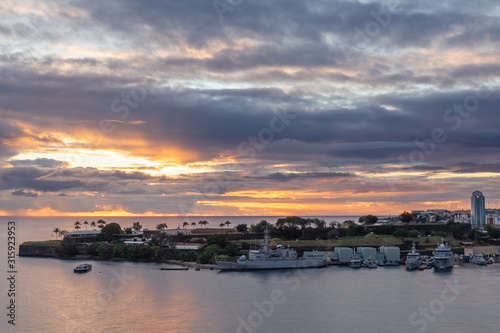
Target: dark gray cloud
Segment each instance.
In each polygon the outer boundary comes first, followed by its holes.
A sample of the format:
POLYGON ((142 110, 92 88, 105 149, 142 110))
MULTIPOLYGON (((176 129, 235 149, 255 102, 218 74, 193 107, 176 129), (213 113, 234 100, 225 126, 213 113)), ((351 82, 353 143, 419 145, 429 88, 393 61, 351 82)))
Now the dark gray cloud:
POLYGON ((454 172, 459 173, 475 173, 479 172, 496 173, 500 173, 500 163, 483 163, 465 162, 467 163, 462 163, 454 165, 454 172))
POLYGON ((321 179, 342 178, 353 177, 354 175, 350 173, 335 172, 323 173, 319 172, 305 173, 287 173, 275 172, 262 177, 248 176, 244 178, 257 179, 261 179, 263 178, 280 182, 285 182, 290 181, 296 179, 307 179, 316 178, 321 179))
POLYGON ((38 159, 30 160, 10 160, 10 163, 14 166, 26 165, 27 166, 36 166, 48 168, 54 168, 58 167, 63 166, 68 163, 62 161, 58 161, 54 159, 42 158, 36 158, 38 159))
MULTIPOLYGON (((17 154, 16 149, 7 144, 8 142, 18 137, 22 136, 22 131, 14 126, 9 124, 6 120, 2 119, 0 123, 0 165, 4 163, 1 161, 17 154)), ((1 110, 0 115, 2 115, 1 110)))
POLYGON ((77 197, 83 193, 82 207, 91 210, 98 206, 119 208, 119 198, 131 211, 148 211, 148 204, 161 211, 193 200, 187 193, 201 193, 220 199, 234 191, 267 189, 270 181, 279 189, 295 191, 301 180, 311 182, 317 191, 330 191, 332 181, 341 190, 359 194, 359 200, 376 200, 369 193, 388 190, 388 183, 375 178, 393 170, 419 173, 395 180, 392 187, 415 194, 413 198, 390 198, 393 202, 427 200, 423 194, 438 185, 456 192, 465 191, 477 180, 490 190, 495 182, 459 177, 468 173, 497 172, 499 116, 498 55, 500 25, 496 16, 499 6, 496 1, 416 2, 374 1, 244 1, 220 19, 212 1, 114 1, 79 0, 44 4, 37 12, 2 12, 0 35, 8 38, 0 42, 0 166, 14 166, 0 169, 0 188, 13 195, 40 200, 45 197, 70 200, 65 209, 78 212, 77 197), (161 168, 107 170, 77 167, 53 157, 30 159, 29 151, 42 152, 102 149, 162 162, 178 157, 183 162, 211 163, 231 156, 235 165, 218 164, 214 170, 193 174, 151 176, 161 168), (424 174, 453 172, 461 181, 430 181, 424 174), (392 166, 412 157, 424 157, 397 170, 392 166), (228 172, 230 181, 210 185, 224 172, 228 172), (445 138, 435 143, 433 132, 440 128, 445 138), (285 123, 275 122, 285 110, 290 116, 285 123), (140 100, 130 99, 141 92, 140 100), (286 125, 276 131, 276 124, 286 125), (465 110, 477 102, 472 111, 465 110))
POLYGON ((56 192, 67 189, 86 187, 85 183, 79 180, 64 180, 50 179, 44 178, 50 175, 51 170, 47 170, 34 167, 14 167, 10 168, 7 168, 0 170, 0 190, 13 189, 29 189, 41 192, 56 192))
POLYGON ((29 191, 27 192, 23 191, 25 190, 19 189, 21 190, 17 190, 11 193, 12 195, 17 196, 33 197, 37 197, 38 195, 38 193, 29 191))

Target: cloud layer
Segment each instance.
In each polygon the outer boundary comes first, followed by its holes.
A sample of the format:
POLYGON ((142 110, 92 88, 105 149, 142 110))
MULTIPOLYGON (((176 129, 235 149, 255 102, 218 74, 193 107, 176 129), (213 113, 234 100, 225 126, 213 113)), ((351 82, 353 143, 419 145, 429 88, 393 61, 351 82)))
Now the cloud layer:
POLYGON ((396 1, 235 1, 222 8, 209 1, 6 1, 0 8, 0 213, 11 214, 120 212, 135 214, 326 214, 399 213, 403 209, 467 207, 469 194, 479 188, 495 206, 499 179, 499 70, 500 6, 494 1, 457 1, 407 3, 396 1))

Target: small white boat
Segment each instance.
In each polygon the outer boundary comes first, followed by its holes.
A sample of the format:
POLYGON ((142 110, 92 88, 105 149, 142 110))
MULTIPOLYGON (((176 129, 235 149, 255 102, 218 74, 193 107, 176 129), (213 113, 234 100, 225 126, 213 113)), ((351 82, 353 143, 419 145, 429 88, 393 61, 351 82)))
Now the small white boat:
POLYGON ((84 273, 88 272, 92 270, 92 265, 87 263, 86 263, 78 265, 75 269, 74 267, 74 273, 84 273))
POLYGON ((475 264, 478 265, 487 265, 487 263, 485 259, 484 258, 483 254, 481 254, 477 253, 479 254, 474 254, 470 262, 475 264))
POLYGON ((377 266, 373 259, 372 259, 370 255, 366 260, 363 261, 363 267, 370 268, 377 268, 377 266))
POLYGON ((406 269, 409 270, 413 270, 419 268, 422 264, 422 258, 419 252, 416 251, 416 248, 415 243, 413 243, 411 249, 406 258, 406 269))

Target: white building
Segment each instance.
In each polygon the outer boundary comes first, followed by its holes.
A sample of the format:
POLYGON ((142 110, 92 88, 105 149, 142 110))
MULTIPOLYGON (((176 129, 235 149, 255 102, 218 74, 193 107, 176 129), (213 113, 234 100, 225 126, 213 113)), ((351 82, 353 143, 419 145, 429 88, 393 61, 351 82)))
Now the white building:
POLYGON ((101 230, 76 230, 69 232, 66 236, 66 237, 73 238, 95 237, 101 233, 101 230))

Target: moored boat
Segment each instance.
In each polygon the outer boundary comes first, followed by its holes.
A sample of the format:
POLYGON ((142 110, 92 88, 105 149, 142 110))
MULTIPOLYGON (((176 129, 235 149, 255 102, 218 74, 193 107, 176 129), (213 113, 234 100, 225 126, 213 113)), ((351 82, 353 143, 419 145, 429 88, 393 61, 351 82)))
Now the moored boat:
POLYGON ((88 272, 92 270, 92 265, 87 263, 86 263, 78 265, 75 269, 74 267, 74 273, 84 273, 88 272))
POLYGON ((367 259, 363 261, 363 267, 370 268, 377 268, 377 266, 373 259, 372 260, 371 256, 367 258, 367 259))
POLYGON ((494 262, 496 263, 500 263, 500 253, 495 253, 493 256, 494 262))
POLYGON ((381 260, 374 261, 375 262, 377 266, 399 266, 400 264, 401 263, 397 261, 381 260))
POLYGON ((357 254, 355 254, 350 258, 352 259, 348 262, 348 266, 352 268, 360 268, 362 264, 362 260, 360 258, 357 254))
POLYGON ((487 261, 484 258, 483 254, 481 254, 477 253, 476 255, 475 253, 470 261, 472 263, 473 263, 477 265, 487 265, 487 261))
POLYGON ((441 243, 437 245, 437 248, 433 252, 433 257, 434 265, 435 269, 440 270, 444 270, 451 269, 454 264, 454 258, 453 253, 449 245, 445 241, 443 237, 441 243))
POLYGON ((328 262, 327 256, 318 252, 310 253, 305 254, 303 257, 298 257, 297 252, 289 247, 285 248, 281 245, 278 245, 275 250, 270 249, 268 243, 269 241, 268 230, 266 230, 264 239, 259 250, 253 250, 249 251, 248 256, 244 255, 240 256, 235 262, 216 260, 219 269, 223 271, 265 270, 276 269, 309 268, 326 267, 328 262))
POLYGON ((419 252, 416 251, 416 248, 415 243, 413 243, 410 251, 407 255, 406 260, 406 269, 409 270, 413 270, 419 268, 422 264, 422 258, 419 252))
POLYGON ((426 258, 422 258, 422 266, 425 266, 425 269, 429 269, 433 267, 434 267, 434 258, 432 257, 424 257, 426 258))

